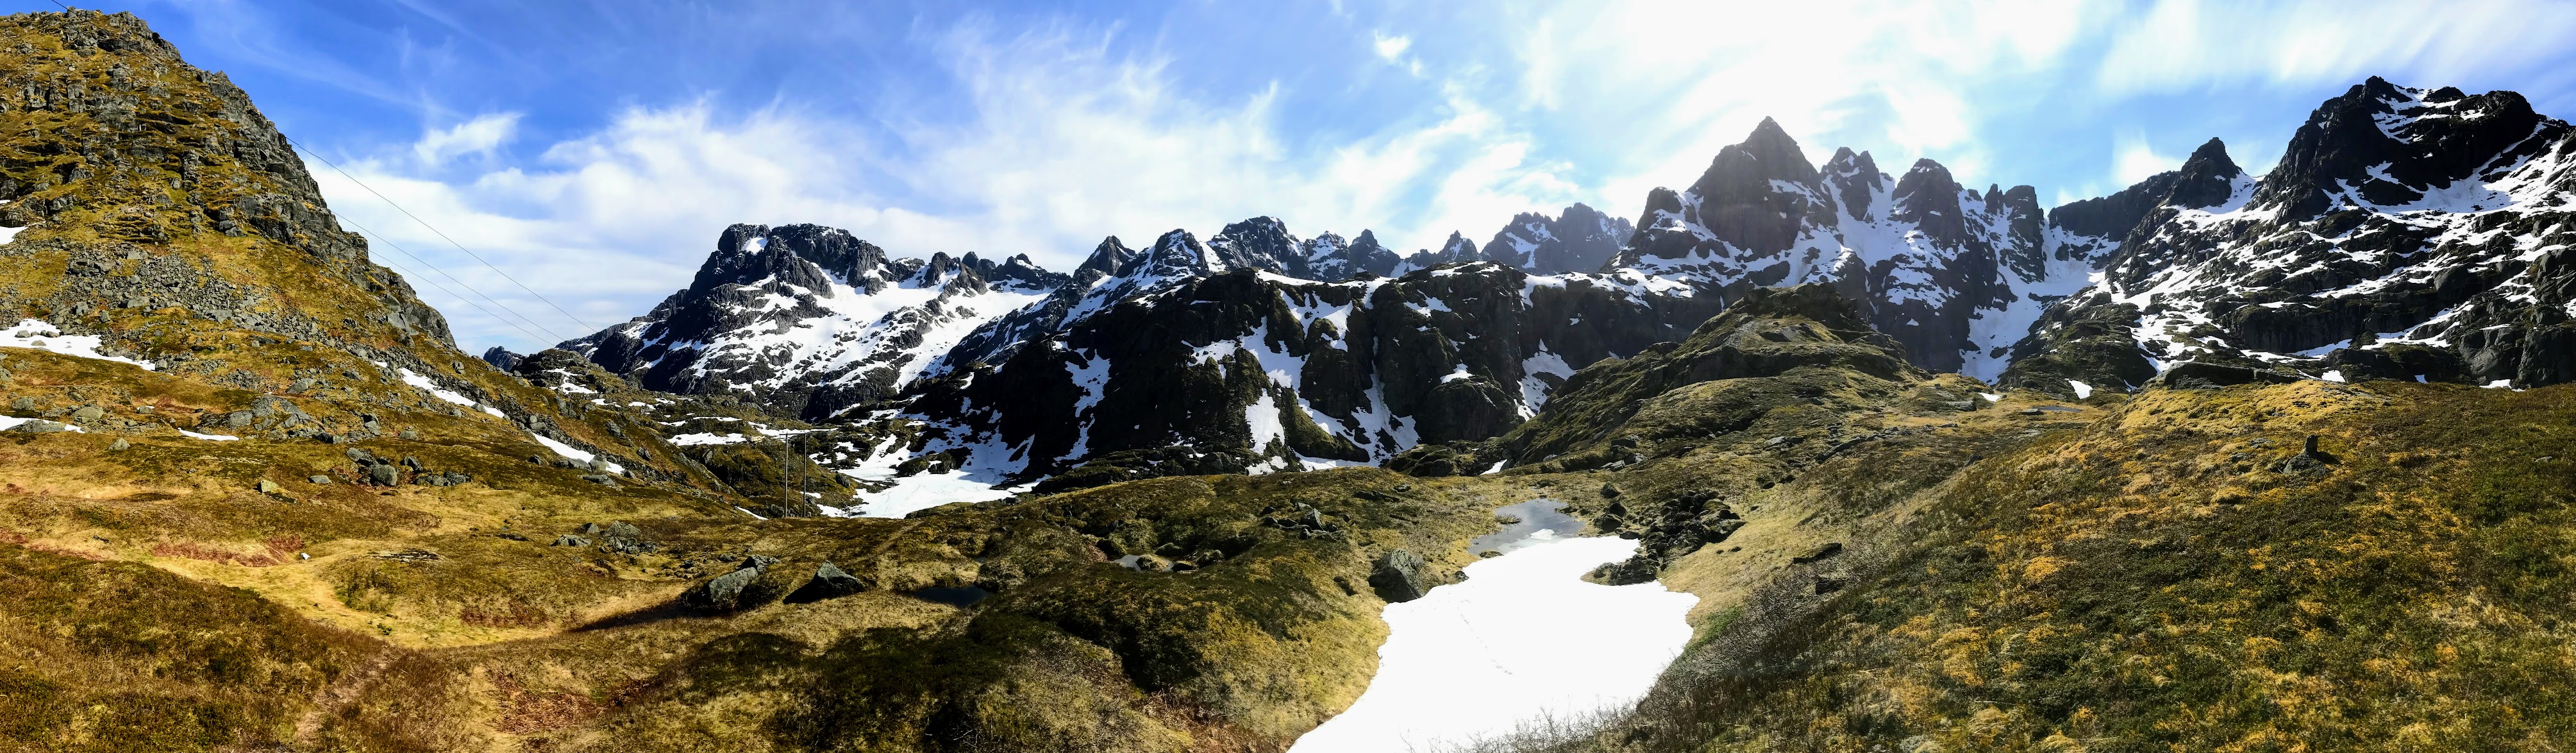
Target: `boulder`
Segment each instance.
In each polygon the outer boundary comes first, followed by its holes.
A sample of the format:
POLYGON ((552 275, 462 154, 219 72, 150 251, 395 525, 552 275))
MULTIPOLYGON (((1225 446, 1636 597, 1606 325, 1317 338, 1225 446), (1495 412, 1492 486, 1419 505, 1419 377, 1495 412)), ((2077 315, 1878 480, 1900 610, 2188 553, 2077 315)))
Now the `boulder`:
POLYGON ((570 534, 562 534, 553 542, 552 546, 582 547, 591 545, 591 541, 583 537, 570 534))
POLYGON ((112 451, 121 451, 131 448, 131 443, 127 440, 123 438, 118 438, 112 442, 109 448, 112 451))
POLYGON ((85 423, 97 421, 105 416, 104 410, 96 405, 80 407, 71 413, 71 417, 76 421, 85 423))
POLYGON ((867 588, 863 582, 829 562, 825 562, 817 567, 814 577, 787 597, 788 603, 807 603, 859 593, 867 588))
POLYGON ((283 486, 274 481, 266 479, 262 479, 257 482, 257 491, 267 494, 275 494, 280 493, 284 490, 283 486))
POLYGON ((399 481, 399 474, 396 466, 389 464, 377 463, 366 466, 366 472, 367 482, 372 485, 389 487, 397 485, 399 481))
POLYGON ((324 475, 314 475, 307 478, 308 482, 319 485, 327 485, 332 483, 331 477, 324 475))
POLYGON ((1391 603, 1401 603, 1421 598, 1433 585, 1428 576, 1428 563, 1406 549, 1398 548, 1385 553, 1377 560, 1369 577, 1369 583, 1380 598, 1391 603))
POLYGON ((31 420, 19 424, 9 429, 10 432, 29 434, 40 434, 67 431, 70 427, 62 423, 45 420, 31 420))
POLYGON ((762 572, 757 567, 745 567, 732 572, 716 577, 683 594, 683 602, 688 606, 702 610, 726 612, 735 611, 749 605, 744 598, 745 593, 762 572))

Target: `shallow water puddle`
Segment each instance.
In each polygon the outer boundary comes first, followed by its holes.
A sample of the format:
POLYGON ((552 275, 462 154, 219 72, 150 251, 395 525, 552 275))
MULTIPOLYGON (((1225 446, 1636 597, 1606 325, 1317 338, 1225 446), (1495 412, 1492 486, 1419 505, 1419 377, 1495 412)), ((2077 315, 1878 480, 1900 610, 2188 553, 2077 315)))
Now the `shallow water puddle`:
POLYGON ((1551 541, 1574 537, 1582 531, 1584 523, 1560 511, 1563 503, 1547 499, 1536 499, 1499 508, 1494 512, 1497 518, 1516 521, 1504 524, 1502 530, 1471 539, 1468 552, 1481 556, 1488 551, 1504 553, 1551 541))
MULTIPOLYGON (((1387 606, 1384 615, 1392 634, 1381 648, 1379 673, 1352 707, 1298 740, 1290 753, 1401 753, 1426 752, 1505 735, 1528 721, 1549 717, 1568 719, 1633 702, 1646 691, 1691 636, 1685 615, 1698 598, 1651 583, 1614 587, 1582 582, 1579 577, 1595 566, 1631 556, 1638 542, 1613 538, 1560 536, 1563 523, 1517 506, 1498 511, 1524 519, 1522 536, 1507 544, 1481 543, 1505 553, 1468 566, 1466 582, 1437 587, 1420 600, 1387 606)), ((1556 516, 1554 502, 1541 509, 1556 516)))

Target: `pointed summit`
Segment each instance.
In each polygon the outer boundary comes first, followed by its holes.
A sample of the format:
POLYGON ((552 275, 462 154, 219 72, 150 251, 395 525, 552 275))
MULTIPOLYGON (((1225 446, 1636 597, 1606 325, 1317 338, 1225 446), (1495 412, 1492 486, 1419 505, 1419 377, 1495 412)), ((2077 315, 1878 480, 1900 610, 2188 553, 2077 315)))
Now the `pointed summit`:
POLYGON ((2176 173, 2176 181, 2165 204, 2185 208, 2205 208, 2225 204, 2233 194, 2236 180, 2244 173, 2229 156, 2222 141, 2213 137, 2195 150, 2176 173))
POLYGON ((1074 275, 1079 278, 1085 270, 1096 271, 1104 275, 1115 275, 1136 255, 1135 251, 1124 246, 1118 237, 1111 235, 1101 241, 1086 261, 1074 270, 1074 275))

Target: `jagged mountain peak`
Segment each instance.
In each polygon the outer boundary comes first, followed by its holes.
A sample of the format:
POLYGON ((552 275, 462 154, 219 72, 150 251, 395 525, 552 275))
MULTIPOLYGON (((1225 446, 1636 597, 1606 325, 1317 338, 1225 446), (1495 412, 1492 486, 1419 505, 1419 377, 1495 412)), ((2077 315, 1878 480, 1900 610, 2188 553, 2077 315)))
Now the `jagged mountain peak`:
POLYGON ((1543 212, 1518 213, 1481 249, 1481 258, 1541 274, 1600 271, 1616 254, 1635 229, 1625 218, 1610 216, 1578 201, 1553 218, 1543 212))
POLYGON ((1114 275, 1136 256, 1137 252, 1125 246, 1117 236, 1111 235, 1104 238, 1085 261, 1075 269, 1075 275, 1079 276, 1086 272, 1095 272, 1103 276, 1114 275))
POLYGON ((2341 206, 2394 208, 2408 207, 2457 182, 2499 174, 2551 146, 2568 131, 2566 122, 2538 115, 2523 96, 2506 90, 2470 95, 2448 87, 2430 92, 2397 85, 2376 76, 2323 103, 2293 135, 2278 166, 2265 177, 2252 202, 2255 207, 2277 209, 2285 221, 2307 220, 2341 206))
POLYGON ((1184 277, 1225 271, 1226 267, 1209 248, 1186 229, 1174 229, 1162 235, 1143 253, 1131 259, 1119 273, 1121 277, 1184 277))

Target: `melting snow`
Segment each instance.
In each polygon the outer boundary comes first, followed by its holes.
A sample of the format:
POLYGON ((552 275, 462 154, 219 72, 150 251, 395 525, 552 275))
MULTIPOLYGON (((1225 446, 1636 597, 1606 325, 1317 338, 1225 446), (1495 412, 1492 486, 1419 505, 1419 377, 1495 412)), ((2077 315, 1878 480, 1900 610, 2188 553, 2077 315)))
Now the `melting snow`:
MULTIPOLYGON (((28 418, 21 418, 0 416, 0 431, 8 430, 29 422, 48 419, 28 418)), ((65 423, 66 431, 86 433, 81 427, 65 423)))
MULTIPOLYGON (((541 435, 529 434, 533 439, 557 454, 563 457, 585 463, 593 462, 596 458, 594 454, 580 450, 562 442, 541 435)), ((612 462, 605 464, 609 472, 622 474, 625 470, 617 463, 612 462)))
POLYGON ((2075 393, 2079 400, 2088 399, 2093 391, 2093 387, 2085 382, 2074 380, 2068 380, 2068 383, 2075 393))
POLYGON ((1645 692, 1686 643, 1692 632, 1684 617, 1698 597, 1650 583, 1614 587, 1582 582, 1580 576, 1596 565, 1625 558, 1638 547, 1635 541, 1603 537, 1547 538, 1467 566, 1468 581, 1437 587, 1420 600, 1387 606, 1383 615, 1391 629, 1375 679, 1353 706, 1301 738, 1291 753, 1402 753, 1463 744, 1508 734, 1524 721, 1550 715, 1563 719, 1631 703, 1645 692), (1566 643, 1565 636, 1583 636, 1580 647, 1566 643))
POLYGON ((97 351, 103 341, 97 336, 62 335, 57 328, 44 321, 35 319, 24 319, 0 334, 0 347, 15 347, 39 349, 70 356, 130 364, 148 370, 157 370, 156 364, 129 358, 104 355, 97 351))
MULTIPOLYGON (((855 517, 902 518, 913 512, 956 502, 979 502, 1005 499, 1029 487, 1000 488, 987 481, 976 480, 968 470, 943 473, 921 473, 894 480, 894 485, 882 491, 858 493, 860 503, 844 510, 855 517)), ((852 472, 853 477, 866 477, 852 472)))
POLYGON ((207 434, 193 432, 182 429, 178 432, 188 437, 201 440, 216 441, 236 441, 240 437, 223 435, 207 434))

